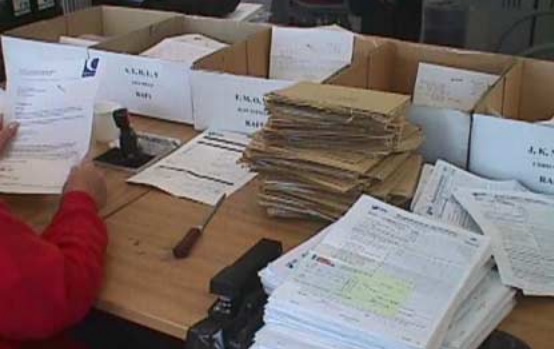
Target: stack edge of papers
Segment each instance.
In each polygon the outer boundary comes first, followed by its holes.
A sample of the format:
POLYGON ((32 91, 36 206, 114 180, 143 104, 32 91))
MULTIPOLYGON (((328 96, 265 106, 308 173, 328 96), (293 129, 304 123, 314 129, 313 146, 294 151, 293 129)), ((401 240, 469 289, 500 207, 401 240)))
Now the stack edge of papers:
POLYGON ((242 161, 254 171, 260 173, 262 178, 259 201, 271 216, 286 217, 315 217, 333 221, 342 216, 361 195, 365 193, 399 206, 406 205, 414 195, 422 164, 422 157, 415 152, 424 139, 421 130, 407 121, 405 115, 410 103, 410 97, 404 95, 312 83, 299 83, 289 88, 268 94, 265 101, 270 117, 264 128, 255 135, 244 153, 242 161))
POLYGON ((486 237, 401 210, 364 194, 343 217, 311 239, 271 264, 260 273, 264 286, 271 294, 265 310, 265 325, 257 334, 252 348, 277 349, 285 348, 350 349, 392 348, 419 349, 475 349, 498 324, 514 306, 514 291, 501 283, 497 272, 491 268, 491 241, 486 237))

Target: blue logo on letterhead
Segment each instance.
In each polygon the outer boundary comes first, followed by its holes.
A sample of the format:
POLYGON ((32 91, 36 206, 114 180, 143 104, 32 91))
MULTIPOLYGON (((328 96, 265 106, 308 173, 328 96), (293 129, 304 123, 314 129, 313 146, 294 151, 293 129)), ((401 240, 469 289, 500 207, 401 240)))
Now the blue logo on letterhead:
POLYGON ((99 63, 99 58, 94 58, 86 60, 85 65, 82 76, 83 78, 90 77, 94 77, 96 73, 99 63))

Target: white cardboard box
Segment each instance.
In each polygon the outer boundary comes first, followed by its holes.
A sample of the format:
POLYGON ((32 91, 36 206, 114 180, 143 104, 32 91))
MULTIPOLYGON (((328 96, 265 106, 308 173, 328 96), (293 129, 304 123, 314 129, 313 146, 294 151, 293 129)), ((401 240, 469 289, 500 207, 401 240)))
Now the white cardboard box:
MULTIPOLYGON (((192 77, 192 89, 195 126, 196 130, 203 130, 210 127, 250 134, 260 129, 264 124, 268 117, 263 100, 265 94, 291 85, 296 82, 280 80, 269 79, 272 29, 266 29, 254 35, 245 41, 200 60, 194 65, 192 77)), ((364 59, 370 51, 379 45, 378 41, 364 40, 354 37, 353 62, 364 59)))
MULTIPOLYGON (((165 38, 178 35, 198 33, 229 44, 245 40, 258 31, 270 28, 266 25, 185 15, 169 12, 103 6, 89 9, 22 27, 6 33, 10 36, 51 43, 49 51, 57 51, 53 45, 65 46, 58 43, 61 36, 76 37, 83 35, 92 35, 105 38, 105 40, 83 52, 100 57, 103 63, 104 72, 98 96, 98 100, 108 100, 120 103, 134 113, 179 122, 192 124, 193 119, 189 77, 191 67, 181 63, 139 56, 140 53, 153 46, 165 38)), ((37 52, 44 51, 37 45, 37 52)))
MULTIPOLYGON (((358 62, 330 81, 330 83, 413 95, 419 63, 427 63, 501 75, 506 72, 508 68, 514 64, 513 57, 452 49, 441 47, 397 41, 389 41, 371 52, 366 61, 358 62)), ((451 109, 412 105, 408 118, 414 123, 423 128, 425 140, 421 148, 421 152, 427 162, 433 163, 438 159, 446 160, 462 168, 466 168, 469 154, 469 145, 471 125, 471 113, 451 109)))
POLYGON ((202 34, 211 38, 231 45, 245 40, 256 32, 266 29, 265 25, 191 16, 179 16, 149 26, 105 42, 93 47, 92 52, 105 60, 107 69, 100 90, 99 99, 115 101, 124 105, 133 113, 160 118, 165 120, 193 124, 192 99, 190 85, 190 76, 191 66, 185 63, 175 62, 138 55, 166 38, 186 34, 202 34))
POLYGON ((554 63, 534 60, 522 60, 507 73, 502 86, 495 86, 480 103, 474 115, 472 127, 469 170, 482 176, 498 179, 516 179, 533 191, 554 194, 554 127, 538 124, 538 122, 550 120, 554 115, 554 63))

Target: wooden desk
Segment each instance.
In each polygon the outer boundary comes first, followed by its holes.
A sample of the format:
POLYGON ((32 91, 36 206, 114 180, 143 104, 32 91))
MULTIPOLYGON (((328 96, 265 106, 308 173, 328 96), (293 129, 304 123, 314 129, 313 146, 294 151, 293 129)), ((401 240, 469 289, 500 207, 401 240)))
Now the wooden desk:
MULTIPOLYGON (((180 261, 172 260, 170 250, 190 226, 199 223, 209 211, 209 207, 186 200, 178 199, 158 191, 124 183, 127 173, 108 170, 107 174, 110 188, 110 204, 104 212, 110 232, 110 244, 108 253, 106 281, 98 303, 100 309, 125 319, 178 338, 184 338, 189 327, 206 316, 207 309, 215 299, 208 292, 209 279, 221 269, 234 261, 261 238, 265 237, 282 241, 286 250, 302 242, 322 227, 321 223, 305 221, 269 219, 256 203, 257 185, 256 179, 235 194, 228 198, 194 249, 190 258, 180 261)), ((554 300, 550 298, 524 298, 500 328, 519 337, 536 349, 550 349, 554 340, 554 300)), ((44 224, 54 209, 50 197, 10 197, 8 202, 16 212, 35 224, 44 224)), ((157 121, 153 119, 134 118, 134 123, 139 130, 168 135, 185 140, 192 138, 196 134, 190 127, 157 121)))
POLYGON ((174 245, 192 225, 198 224, 211 208, 203 205, 175 198, 159 192, 151 192, 107 220, 112 240, 108 252, 107 276, 105 286, 98 303, 100 309, 176 337, 185 338, 188 327, 206 316, 207 310, 214 301, 208 290, 209 280, 220 270, 233 262, 260 239, 264 237, 281 241, 287 249, 301 243, 321 227, 321 223, 298 221, 282 221, 268 218, 256 203, 257 181, 253 181, 239 192, 229 197, 220 209, 187 259, 176 261, 171 256, 171 250, 174 245))

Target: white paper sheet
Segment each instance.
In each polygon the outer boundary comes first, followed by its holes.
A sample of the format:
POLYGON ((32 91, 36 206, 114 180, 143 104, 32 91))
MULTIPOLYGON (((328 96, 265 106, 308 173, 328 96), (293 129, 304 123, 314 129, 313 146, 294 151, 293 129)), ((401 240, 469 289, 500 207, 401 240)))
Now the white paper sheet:
POLYGON ((494 255, 504 284, 522 289, 526 295, 554 296, 554 230, 554 202, 551 198, 536 194, 521 192, 504 192, 481 189, 459 189, 454 192, 455 199, 471 214, 486 236, 491 237, 494 255))
POLYGON ((453 191, 457 188, 470 188, 504 190, 512 190, 527 191, 518 181, 494 181, 482 178, 460 169, 444 161, 438 161, 428 182, 413 209, 414 213, 436 219, 474 232, 481 233, 479 228, 468 213, 464 209, 454 198, 453 191))
POLYGON ((233 12, 226 17, 228 19, 238 21, 248 21, 259 13, 263 11, 263 4, 251 3, 241 2, 237 7, 234 12, 233 12))
POLYGON ((260 271, 259 275, 262 281, 262 283, 267 294, 270 294, 286 280, 302 259, 308 255, 312 249, 316 247, 320 243, 330 230, 332 225, 326 228, 305 242, 285 254, 273 262, 270 263, 267 267, 260 271))
POLYGON ((29 64, 23 61, 19 66, 12 61, 8 78, 5 123, 17 121, 20 125, 17 135, 8 153, 0 161, 1 172, 0 181, 0 191, 14 193, 55 194, 61 191, 71 167, 80 161, 88 151, 91 137, 93 116, 93 105, 98 85, 99 59, 95 58, 90 60, 57 61, 29 64))
POLYGON ((413 102, 416 105, 456 109, 467 112, 471 111, 482 96, 496 81, 499 77, 495 75, 466 70, 424 63, 420 63, 419 67, 414 91, 413 102))
POLYGON ((279 80, 270 80, 261 78, 241 76, 211 72, 197 71, 192 70, 191 79, 195 130, 215 129, 250 134, 262 129, 268 118, 264 102, 264 95, 270 92, 288 87, 294 82, 279 80))
POLYGON ((210 205, 215 205, 217 201, 224 193, 229 196, 250 181, 256 175, 237 162, 249 141, 247 136, 225 132, 206 131, 168 156, 128 180, 132 183, 151 185, 176 196, 190 199, 210 205))
POLYGON ((416 205, 425 189, 426 186, 433 173, 434 169, 434 165, 428 164, 424 164, 422 169, 416 190, 410 206, 410 210, 413 212, 416 205))
POLYGON ((199 34, 188 34, 186 35, 178 36, 164 39, 159 43, 140 54, 142 56, 183 63, 188 66, 192 65, 195 61, 227 46, 228 45, 199 34))
POLYGON ((453 314, 463 288, 472 275, 490 259, 490 243, 487 238, 416 216, 364 195, 342 219, 335 223, 329 233, 307 258, 302 261, 289 279, 271 295, 266 311, 266 323, 287 324, 315 332, 322 336, 339 338, 354 348, 369 348, 390 346, 396 348, 439 348, 446 333, 449 320, 453 314))
POLYGON ((329 30, 317 28, 312 29, 273 27, 272 35, 269 78, 296 81, 305 81, 322 82, 351 63, 353 52, 354 34, 346 31, 329 30))

